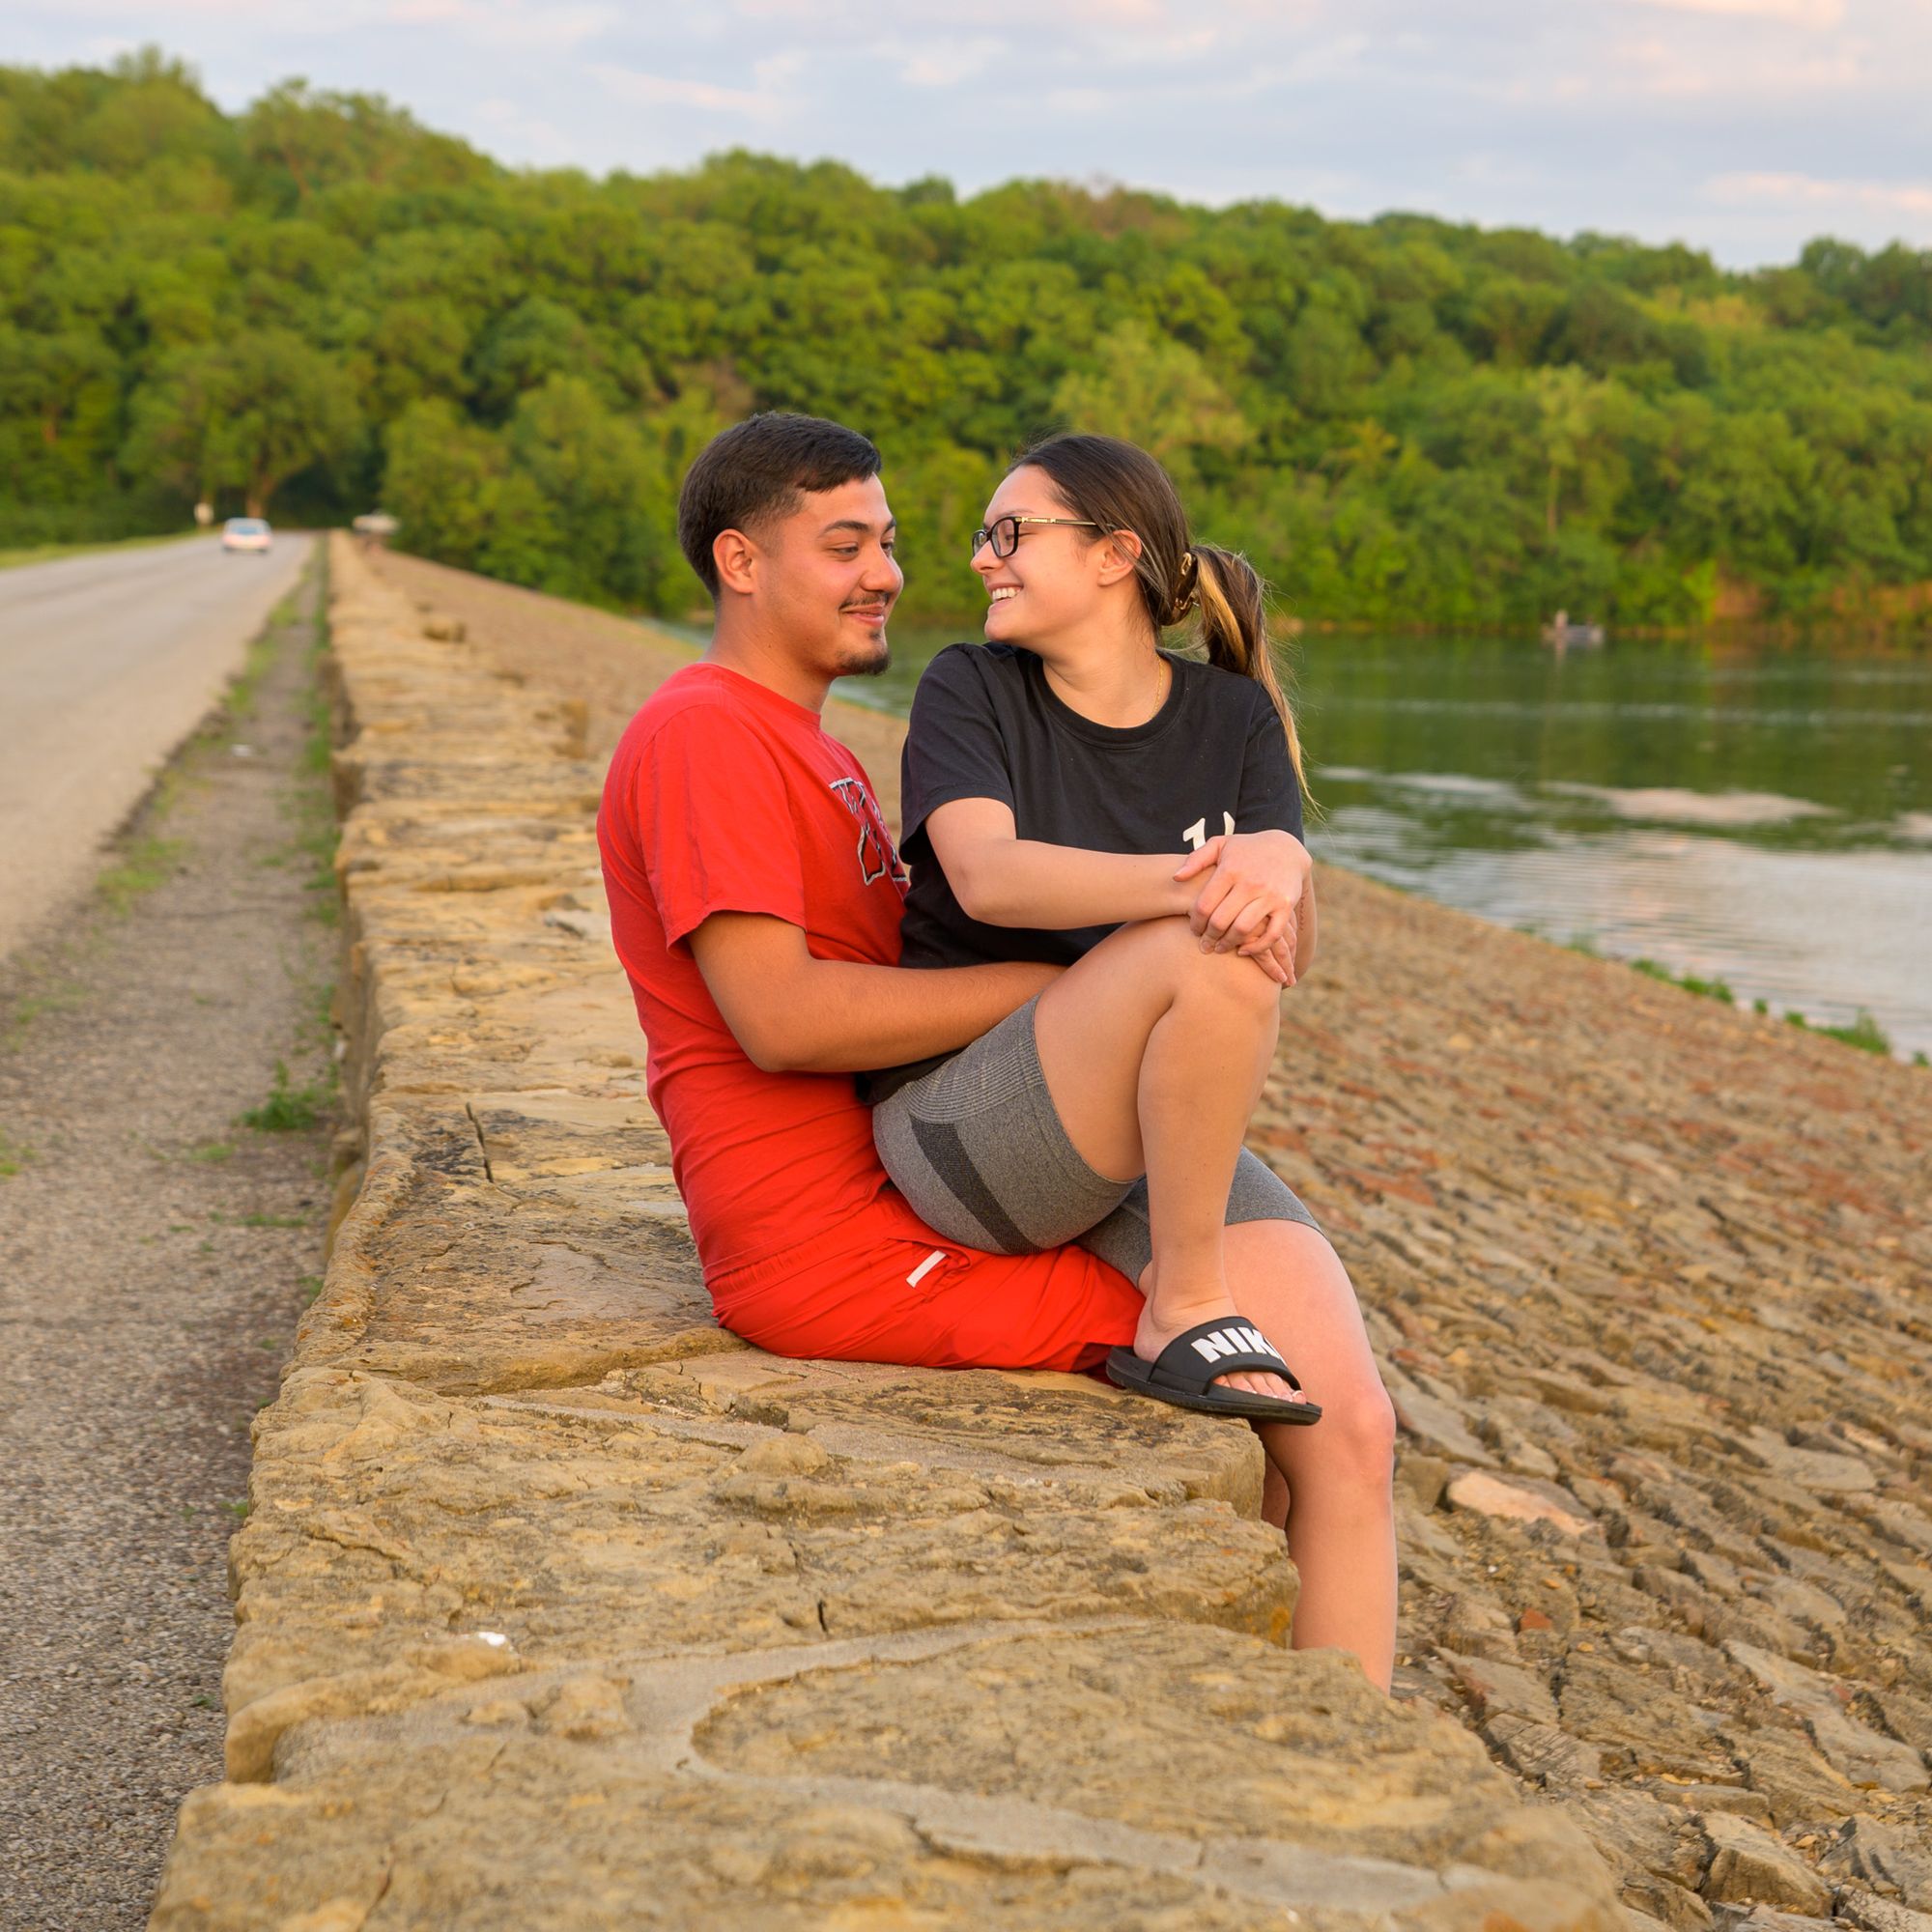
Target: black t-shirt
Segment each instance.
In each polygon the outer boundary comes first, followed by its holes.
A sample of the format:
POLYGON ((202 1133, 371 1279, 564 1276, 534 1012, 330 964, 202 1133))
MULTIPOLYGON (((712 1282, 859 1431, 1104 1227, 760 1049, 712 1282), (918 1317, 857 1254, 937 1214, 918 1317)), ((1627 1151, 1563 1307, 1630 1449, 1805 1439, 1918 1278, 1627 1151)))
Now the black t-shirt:
MULTIPOLYGON (((1159 711, 1142 725, 1114 729, 1080 716, 1052 692, 1037 655, 1011 645, 957 643, 929 664, 916 691, 902 761, 902 853, 912 870, 902 928, 902 965, 933 968, 1020 959, 1070 965, 1109 933, 1111 926, 1050 930, 988 925, 966 916, 930 847, 925 821, 940 806, 963 798, 992 798, 1011 807, 1019 838, 1097 851, 1182 855, 1223 833, 1277 829, 1302 835, 1302 804, 1283 726, 1264 687, 1251 678, 1167 652, 1172 686, 1159 711)), ((895 1068, 871 1080, 875 1099, 914 1075, 895 1068)))

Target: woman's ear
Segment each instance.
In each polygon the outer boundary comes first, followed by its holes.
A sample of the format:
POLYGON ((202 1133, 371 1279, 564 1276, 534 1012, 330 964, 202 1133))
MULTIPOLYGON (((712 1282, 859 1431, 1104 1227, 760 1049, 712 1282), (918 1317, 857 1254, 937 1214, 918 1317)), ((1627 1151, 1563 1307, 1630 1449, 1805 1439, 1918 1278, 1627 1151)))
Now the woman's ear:
POLYGON ((1101 553, 1098 581, 1102 587, 1108 587, 1135 574, 1143 547, 1136 533, 1125 528, 1110 532, 1099 546, 1101 553))

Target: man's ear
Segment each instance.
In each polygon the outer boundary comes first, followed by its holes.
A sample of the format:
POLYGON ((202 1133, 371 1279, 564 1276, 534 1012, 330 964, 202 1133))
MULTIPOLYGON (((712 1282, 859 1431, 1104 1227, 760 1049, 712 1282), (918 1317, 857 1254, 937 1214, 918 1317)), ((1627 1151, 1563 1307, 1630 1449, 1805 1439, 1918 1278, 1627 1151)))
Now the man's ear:
POLYGON ((1101 546, 1099 582, 1105 588, 1134 574, 1143 547, 1136 533, 1130 530, 1122 529, 1111 532, 1101 546))
POLYGON ((756 565, 760 556, 756 547, 743 532, 733 528, 723 531, 713 540, 712 554, 721 587, 741 594, 751 594, 755 586, 756 565))

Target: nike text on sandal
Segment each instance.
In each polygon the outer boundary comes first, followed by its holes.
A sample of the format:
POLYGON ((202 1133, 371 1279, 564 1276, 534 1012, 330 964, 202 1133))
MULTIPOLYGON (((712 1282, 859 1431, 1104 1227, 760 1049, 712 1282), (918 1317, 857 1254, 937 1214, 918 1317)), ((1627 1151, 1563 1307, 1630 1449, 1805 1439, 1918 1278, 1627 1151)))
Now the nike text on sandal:
POLYGON ((1199 1323, 1174 1338, 1151 1364, 1125 1348, 1113 1349, 1106 1363, 1107 1378, 1117 1385, 1184 1408, 1251 1420, 1301 1425, 1317 1422, 1323 1410, 1309 1402, 1294 1403, 1219 1384, 1214 1378, 1238 1372, 1275 1375, 1298 1391, 1302 1387, 1278 1351, 1257 1328, 1239 1320, 1199 1323))

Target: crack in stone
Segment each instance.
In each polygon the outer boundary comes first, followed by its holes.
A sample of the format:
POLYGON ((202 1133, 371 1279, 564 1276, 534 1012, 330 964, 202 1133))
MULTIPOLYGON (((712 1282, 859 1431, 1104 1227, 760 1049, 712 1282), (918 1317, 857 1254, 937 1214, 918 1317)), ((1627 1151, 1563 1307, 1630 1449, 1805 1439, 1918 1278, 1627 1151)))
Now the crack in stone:
POLYGON ((472 1104, 465 1101, 465 1112, 474 1132, 487 1181, 495 1185, 495 1178, 483 1126, 472 1104))

